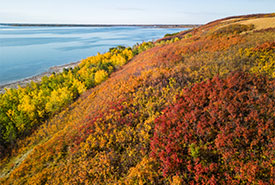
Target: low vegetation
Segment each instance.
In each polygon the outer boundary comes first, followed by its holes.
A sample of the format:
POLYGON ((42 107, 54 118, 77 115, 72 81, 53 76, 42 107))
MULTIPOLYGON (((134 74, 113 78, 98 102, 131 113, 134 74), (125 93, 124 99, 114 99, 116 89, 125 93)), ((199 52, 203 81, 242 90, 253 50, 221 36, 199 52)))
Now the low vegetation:
POLYGON ((174 33, 169 34, 171 33, 164 34, 166 35, 163 37, 168 37, 177 35, 178 34, 180 33, 178 32, 176 32, 174 33))
MULTIPOLYGON (((2 101, 9 97, 0 116, 1 123, 10 123, 18 133, 25 133, 13 136, 12 141, 2 134, 2 141, 6 142, 2 152, 11 146, 8 155, 3 155, 0 164, 1 168, 0 179, 1 184, 274 184, 275 138, 275 101, 274 28, 255 29, 255 26, 244 25, 236 21, 257 19, 263 17, 275 17, 271 15, 252 15, 218 20, 195 29, 183 32, 152 42, 145 42, 132 48, 112 48, 109 52, 85 59, 78 67, 43 79, 40 84, 31 84, 27 87, 16 90, 9 90, 1 96, 2 101)), ((8 133, 8 129, 2 129, 4 133, 8 133)))
POLYGON ((243 32, 249 31, 254 29, 255 28, 253 24, 248 25, 238 24, 231 24, 231 25, 223 27, 214 32, 214 35, 217 36, 224 36, 239 34, 243 32))
POLYGON ((40 83, 30 83, 27 87, 15 89, 7 89, 5 94, 0 94, 0 106, 1 104, 0 115, 1 130, 0 137, 0 157, 6 151, 14 146, 16 139, 24 137, 30 133, 44 121, 53 115, 57 113, 63 108, 73 102, 77 97, 88 89, 93 87, 102 82, 105 81, 112 72, 128 62, 133 56, 132 48, 119 47, 115 48, 111 48, 109 52, 88 58, 82 61, 78 66, 73 69, 66 69, 61 73, 55 74, 54 72, 50 77, 44 76, 40 83))

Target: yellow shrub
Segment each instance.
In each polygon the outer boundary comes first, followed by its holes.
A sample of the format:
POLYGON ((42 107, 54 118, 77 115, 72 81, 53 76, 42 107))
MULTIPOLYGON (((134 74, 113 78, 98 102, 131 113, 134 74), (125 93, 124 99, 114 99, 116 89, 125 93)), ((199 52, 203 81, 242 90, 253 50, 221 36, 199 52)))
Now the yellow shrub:
POLYGON ((108 73, 104 70, 100 70, 96 72, 95 75, 95 83, 98 84, 105 80, 106 80, 107 76, 108 78, 108 73))

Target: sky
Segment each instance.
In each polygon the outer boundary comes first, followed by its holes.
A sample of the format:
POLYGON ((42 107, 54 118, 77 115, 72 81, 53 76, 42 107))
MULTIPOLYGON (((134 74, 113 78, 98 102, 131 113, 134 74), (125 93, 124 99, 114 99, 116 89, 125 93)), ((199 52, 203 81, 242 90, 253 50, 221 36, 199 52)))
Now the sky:
POLYGON ((70 24, 202 24, 221 18, 231 16, 258 13, 270 13, 275 12, 275 0, 137 0, 139 1, 133 0, 0 0, 0 23, 47 23, 70 24))

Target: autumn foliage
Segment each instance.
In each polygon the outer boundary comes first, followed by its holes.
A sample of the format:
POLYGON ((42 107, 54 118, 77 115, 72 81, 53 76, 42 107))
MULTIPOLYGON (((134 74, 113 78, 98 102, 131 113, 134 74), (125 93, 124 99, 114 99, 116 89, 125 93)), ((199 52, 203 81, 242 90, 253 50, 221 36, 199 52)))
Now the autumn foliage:
POLYGON ((163 175, 166 176, 173 174, 179 174, 185 183, 198 184, 241 184, 245 183, 274 184, 274 172, 272 166, 274 162, 274 154, 275 148, 274 144, 275 116, 275 96, 274 92, 275 84, 275 80, 269 80, 265 77, 258 77, 244 73, 235 73, 224 79, 217 77, 207 81, 194 85, 193 87, 184 89, 181 94, 174 103, 165 109, 160 117, 156 119, 156 123, 154 135, 151 143, 152 151, 152 155, 160 162, 163 175))
POLYGON ((5 184, 180 184, 274 184, 275 138, 275 119, 274 40, 275 28, 256 30, 258 25, 245 25, 240 21, 266 17, 274 17, 275 14, 242 16, 218 20, 194 29, 170 35, 159 40, 138 44, 130 48, 119 47, 111 48, 109 52, 84 59, 77 68, 66 70, 62 73, 43 78, 41 84, 30 84, 27 88, 12 89, 1 95, 0 125, 1 129, 0 140, 4 145, 0 146, 0 151, 10 151, 0 160, 0 183, 5 184))
POLYGON ((118 47, 116 48, 112 48, 109 52, 90 57, 81 61, 79 65, 73 69, 66 69, 61 73, 42 77, 41 83, 31 83, 26 87, 20 87, 17 89, 7 89, 5 93, 0 95, 0 121, 1 125, 0 140, 0 157, 4 155, 4 153, 8 153, 8 149, 13 147, 17 138, 23 138, 27 135, 41 123, 51 116, 57 113, 88 89, 97 85, 106 80, 110 74, 130 60, 133 56, 132 48, 118 47))

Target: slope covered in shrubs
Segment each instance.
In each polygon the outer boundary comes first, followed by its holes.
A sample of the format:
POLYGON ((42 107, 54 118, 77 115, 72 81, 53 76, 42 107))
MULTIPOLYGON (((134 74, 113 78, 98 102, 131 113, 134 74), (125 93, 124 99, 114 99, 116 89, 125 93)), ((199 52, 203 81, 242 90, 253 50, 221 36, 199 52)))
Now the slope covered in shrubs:
POLYGON ((257 25, 251 26, 231 26, 241 21, 264 17, 275 18, 271 15, 254 15, 218 20, 195 29, 168 36, 155 42, 143 43, 133 50, 134 58, 128 63, 113 73, 103 82, 81 94, 76 101, 38 127, 33 133, 18 141, 10 155, 1 160, 1 183, 8 184, 162 184, 272 184, 274 173, 274 141, 275 104, 274 55, 274 28, 257 29, 257 25))
POLYGON ((1 130, 0 135, 0 157, 9 151, 7 150, 13 147, 17 139, 26 136, 42 122, 59 111, 74 100, 87 89, 93 87, 102 82, 114 71, 129 61, 133 56, 132 48, 117 47, 110 49, 110 51, 104 54, 99 54, 81 61, 81 62, 75 69, 66 69, 61 73, 51 75, 50 77, 46 76, 42 77, 41 82, 37 83, 33 82, 26 87, 20 87, 17 89, 7 89, 5 93, 0 95, 0 126, 1 130))
POLYGON ((272 178, 274 175, 273 167, 274 163, 275 109, 275 96, 274 92, 275 80, 269 80, 265 77, 252 75, 245 73, 236 73, 230 75, 224 79, 217 77, 184 89, 177 98, 175 102, 164 110, 162 115, 155 120, 155 126, 154 135, 151 142, 152 152, 152 156, 157 159, 160 164, 163 175, 167 176, 175 174, 179 175, 184 183, 215 184, 265 183, 273 183, 272 178))

